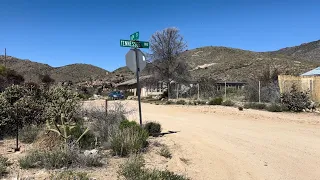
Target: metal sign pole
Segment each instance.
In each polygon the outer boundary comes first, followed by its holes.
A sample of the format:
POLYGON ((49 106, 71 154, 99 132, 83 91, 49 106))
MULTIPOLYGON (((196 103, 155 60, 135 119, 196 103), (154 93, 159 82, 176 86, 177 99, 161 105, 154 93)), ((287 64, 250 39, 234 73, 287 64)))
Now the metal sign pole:
POLYGON ((134 48, 136 61, 136 69, 137 85, 137 91, 138 99, 139 111, 139 115, 140 125, 142 128, 142 120, 141 105, 141 95, 140 84, 139 77, 140 69, 139 65, 138 56, 137 48, 134 48))

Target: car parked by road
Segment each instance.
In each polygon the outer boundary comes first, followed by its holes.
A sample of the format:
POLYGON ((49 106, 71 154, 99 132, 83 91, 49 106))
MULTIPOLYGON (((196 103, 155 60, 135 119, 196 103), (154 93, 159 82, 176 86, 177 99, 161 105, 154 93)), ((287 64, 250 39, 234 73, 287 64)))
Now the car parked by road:
POLYGON ((108 97, 114 100, 124 99, 124 94, 119 91, 114 91, 110 93, 109 93, 108 97))

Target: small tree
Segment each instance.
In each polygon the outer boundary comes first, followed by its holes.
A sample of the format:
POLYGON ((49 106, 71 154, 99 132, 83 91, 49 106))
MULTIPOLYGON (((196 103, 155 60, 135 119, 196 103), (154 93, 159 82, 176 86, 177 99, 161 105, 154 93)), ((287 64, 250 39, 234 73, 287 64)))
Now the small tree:
POLYGON ((178 58, 178 55, 185 51, 187 47, 186 43, 183 37, 179 34, 179 30, 176 28, 168 28, 157 32, 152 35, 150 42, 150 47, 151 53, 150 55, 152 68, 149 69, 152 73, 155 81, 163 81, 166 83, 168 91, 168 97, 170 97, 170 83, 174 81, 181 83, 185 82, 190 76, 188 69, 188 65, 183 58, 178 58))
POLYGON ((287 92, 283 93, 281 99, 282 99, 282 103, 290 110, 296 112, 300 112, 306 109, 310 106, 311 102, 309 96, 307 92, 302 92, 298 90, 295 84, 293 84, 290 92, 287 92))
POLYGON ((1 93, 0 98, 0 131, 8 133, 14 130, 16 133, 16 150, 19 150, 18 143, 18 138, 19 129, 28 124, 38 124, 43 122, 42 115, 44 109, 42 105, 38 101, 32 94, 32 92, 23 86, 17 85, 13 85, 6 88, 4 92, 1 93))

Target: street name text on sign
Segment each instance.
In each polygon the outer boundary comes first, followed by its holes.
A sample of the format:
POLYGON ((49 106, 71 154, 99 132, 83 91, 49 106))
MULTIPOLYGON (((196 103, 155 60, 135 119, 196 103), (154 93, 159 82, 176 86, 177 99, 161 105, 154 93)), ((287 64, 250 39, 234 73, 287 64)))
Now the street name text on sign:
POLYGON ((120 45, 121 47, 125 47, 140 48, 149 48, 149 42, 144 41, 140 41, 124 40, 120 40, 120 45))
POLYGON ((130 35, 130 40, 134 40, 134 41, 139 39, 139 32, 136 32, 130 35))

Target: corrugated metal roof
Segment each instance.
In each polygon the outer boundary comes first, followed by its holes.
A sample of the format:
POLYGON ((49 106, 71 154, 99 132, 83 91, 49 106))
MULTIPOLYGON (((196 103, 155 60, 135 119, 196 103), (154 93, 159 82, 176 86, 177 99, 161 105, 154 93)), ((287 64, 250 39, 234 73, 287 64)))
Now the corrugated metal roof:
MULTIPOLYGON (((118 84, 116 84, 116 87, 126 85, 132 85, 137 83, 137 79, 132 79, 118 84)), ((149 75, 147 76, 142 76, 138 79, 140 80, 141 80, 141 81, 146 79, 152 76, 149 75)))
POLYGON ((320 67, 318 67, 301 75, 302 76, 320 76, 320 67))

